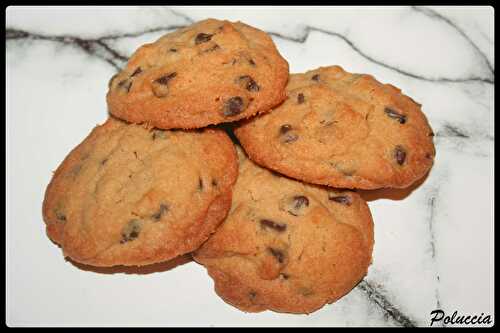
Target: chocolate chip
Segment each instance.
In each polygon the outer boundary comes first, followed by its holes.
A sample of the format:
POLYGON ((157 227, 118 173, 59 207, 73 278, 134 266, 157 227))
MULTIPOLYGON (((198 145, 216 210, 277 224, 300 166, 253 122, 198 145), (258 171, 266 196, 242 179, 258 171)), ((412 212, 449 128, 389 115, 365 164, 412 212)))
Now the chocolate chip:
POLYGON ((107 163, 108 159, 109 158, 107 158, 103 159, 100 163, 101 165, 105 165, 107 163))
POLYGON ((248 295, 249 295, 249 298, 253 300, 257 295, 258 294, 254 291, 250 291, 248 295))
POLYGON ((123 80, 118 83, 118 87, 124 90, 128 93, 129 92, 132 85, 132 82, 127 79, 123 80))
POLYGON ((432 159, 433 158, 432 154, 428 153, 426 153, 425 157, 428 159, 432 159))
POLYGON ((160 77, 153 81, 152 89, 155 96, 158 97, 164 97, 168 95, 168 82, 175 77, 176 77, 177 73, 176 72, 172 72, 167 74, 160 77))
POLYGON ((287 143, 293 142, 297 140, 298 139, 298 135, 295 133, 287 133, 287 134, 283 136, 283 138, 282 142, 287 143))
POLYGON ((264 219, 260 220, 260 225, 262 229, 270 228, 279 232, 284 232, 286 229, 286 224, 278 223, 274 222, 270 220, 269 220, 264 219))
POLYGON ((196 36, 195 41, 195 43, 196 45, 210 41, 213 35, 213 34, 200 33, 196 36))
POLYGON ((328 195, 328 199, 335 202, 349 206, 352 204, 352 199, 350 196, 342 195, 337 195, 336 193, 330 192, 328 195))
POLYGON ((218 184, 216 179, 213 179, 211 182, 212 186, 216 187, 218 184))
POLYGON ((240 114, 244 109, 244 102, 242 98, 238 96, 234 97, 232 97, 227 100, 224 104, 223 111, 223 115, 227 117, 230 116, 234 116, 240 114))
POLYGON ((248 60, 248 61, 251 66, 255 67, 256 65, 256 63, 251 59, 248 60))
POLYGON ((304 93, 299 93, 297 97, 297 103, 300 104, 304 103, 305 99, 304 95, 302 94, 304 93))
POLYGON ((311 79, 314 81, 317 81, 318 82, 320 78, 320 75, 318 74, 314 74, 316 75, 313 75, 311 79))
POLYGON ((297 211, 301 210, 301 209, 309 206, 309 201, 307 197, 305 196, 299 195, 301 196, 295 196, 293 197, 293 201, 294 205, 293 206, 293 211, 295 212, 289 211, 292 215, 298 216, 297 215, 297 211))
POLYGON ((299 195, 301 196, 294 196, 293 199, 295 203, 295 208, 300 208, 304 206, 307 207, 309 206, 309 201, 307 197, 305 196, 299 195))
POLYGON ((202 191, 204 186, 203 187, 203 182, 201 178, 199 178, 198 185, 198 190, 201 191, 202 191))
POLYGON ((215 51, 215 50, 220 49, 220 46, 217 44, 215 44, 215 45, 203 51, 203 53, 215 51))
POLYGON ((163 215, 167 213, 169 209, 169 206, 165 203, 162 202, 159 207, 159 210, 150 217, 155 221, 159 221, 163 215))
POLYGON ((272 256, 273 255, 276 258, 279 263, 284 263, 286 257, 283 251, 279 250, 274 248, 268 247, 268 250, 272 256))
POLYGON ((285 124, 280 127, 280 140, 284 143, 289 143, 297 140, 299 136, 298 135, 295 131, 292 130, 292 126, 288 124, 285 124))
POLYGON ((169 51, 172 52, 177 52, 177 49, 173 48, 170 48, 169 51))
POLYGON ((131 74, 131 77, 133 77, 141 73, 142 71, 141 67, 137 67, 135 71, 131 74))
POLYGON ((429 138, 430 137, 434 137, 435 136, 434 132, 430 131, 432 132, 428 133, 429 138))
POLYGON ((394 152, 394 156, 398 164, 401 165, 405 162, 406 156, 406 152, 402 146, 399 145, 395 147, 394 152))
POLYGON ((263 229, 270 228, 279 232, 283 232, 286 230, 287 226, 288 225, 284 224, 277 223, 267 219, 261 219, 260 222, 260 224, 263 229))
POLYGON ((298 196, 288 197, 284 198, 284 200, 280 202, 280 209, 286 211, 290 214, 294 216, 300 216, 305 214, 305 210, 309 205, 309 200, 306 196, 300 195, 296 195, 298 196))
POLYGON ((285 124, 280 127, 280 132, 281 134, 285 134, 286 133, 292 129, 292 126, 288 124, 285 124))
POLYGON ((175 77, 176 77, 177 73, 175 72, 171 72, 171 73, 164 75, 156 79, 154 82, 157 83, 161 85, 167 85, 169 81, 175 77))
POLYGON ((55 211, 56 218, 61 221, 65 222, 67 220, 66 215, 59 211, 55 211))
POLYGON ((243 75, 245 76, 241 76, 237 79, 237 83, 241 84, 239 85, 241 86, 247 90, 250 91, 256 92, 260 90, 260 88, 257 83, 253 80, 251 76, 247 75, 243 75))
POLYGON ((384 112, 391 118, 398 120, 400 124, 405 124, 406 120, 406 116, 397 112, 394 110, 388 107, 385 107, 384 112))
POLYGON ((288 274, 284 273, 280 273, 280 277, 285 280, 288 280, 290 276, 288 274))
POLYGON ((120 242, 122 244, 135 239, 138 237, 141 229, 141 223, 139 220, 133 219, 132 221, 131 219, 123 229, 121 234, 122 238, 120 242))

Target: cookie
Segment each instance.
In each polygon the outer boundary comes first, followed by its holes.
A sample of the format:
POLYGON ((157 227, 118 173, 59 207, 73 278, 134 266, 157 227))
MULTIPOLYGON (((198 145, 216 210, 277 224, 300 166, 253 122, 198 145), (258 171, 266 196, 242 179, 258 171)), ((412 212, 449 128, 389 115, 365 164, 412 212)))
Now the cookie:
POLYGON ((336 190, 304 183, 284 177, 258 166, 244 156, 240 151, 240 167, 239 176, 233 191, 232 207, 226 219, 212 236, 194 254, 194 259, 206 267, 209 275, 215 280, 215 292, 228 303, 244 311, 257 312, 268 309, 279 312, 310 313, 338 299, 350 291, 365 275, 370 264, 373 245, 373 223, 367 203, 356 192, 336 190))
POLYGON ((324 67, 301 74, 292 74, 287 87, 288 99, 271 112, 244 122, 235 132, 242 145, 253 161, 288 176, 308 182, 342 188, 372 189, 383 188, 402 188, 407 187, 425 175, 433 164, 435 153, 433 142, 433 133, 419 104, 390 84, 382 84, 369 75, 348 73, 338 66, 324 67))
POLYGON ((81 263, 97 266, 112 266, 116 265, 139 266, 167 260, 196 249, 202 244, 222 221, 230 208, 232 187, 237 177, 237 158, 233 143, 222 130, 207 129, 202 131, 160 130, 148 130, 144 126, 126 123, 110 117, 104 124, 93 129, 89 136, 69 154, 55 172, 47 188, 43 205, 43 213, 48 237, 61 246, 65 256, 81 263))
POLYGON ((132 55, 124 69, 111 79, 107 99, 109 111, 115 116, 134 123, 148 123, 156 127, 165 129, 178 128, 200 128, 208 125, 234 121, 267 111, 284 100, 286 96, 285 89, 288 78, 288 62, 282 58, 272 40, 266 33, 243 23, 207 19, 165 35, 153 43, 143 45, 132 55))

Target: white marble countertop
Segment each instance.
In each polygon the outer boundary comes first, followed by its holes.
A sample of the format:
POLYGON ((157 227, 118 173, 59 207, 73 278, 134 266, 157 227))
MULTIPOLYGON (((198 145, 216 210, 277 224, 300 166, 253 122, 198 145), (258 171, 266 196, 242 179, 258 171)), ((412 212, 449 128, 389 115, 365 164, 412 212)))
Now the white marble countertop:
POLYGON ((7 325, 15 326, 324 326, 430 326, 432 310, 441 309, 450 317, 455 310, 460 315, 489 315, 494 319, 493 206, 494 184, 494 11, 492 7, 472 8, 407 7, 373 8, 315 7, 215 7, 125 7, 44 8, 10 7, 6 11, 7 183, 7 325), (370 73, 381 81, 395 85, 421 104, 434 131, 437 154, 434 167, 424 182, 410 190, 391 191, 383 190, 366 193, 375 222, 375 244, 373 262, 365 279, 344 298, 310 315, 279 314, 267 311, 259 314, 246 314, 224 303, 214 292, 213 283, 202 266, 189 262, 169 270, 164 264, 153 268, 149 274, 131 269, 91 271, 79 268, 63 259, 60 249, 47 239, 41 213, 43 195, 52 173, 70 150, 80 142, 94 126, 107 118, 105 96, 109 79, 139 45, 152 41, 167 32, 207 17, 244 21, 270 33, 282 54, 289 62, 291 72, 299 72, 318 67, 337 64, 352 72, 370 73))

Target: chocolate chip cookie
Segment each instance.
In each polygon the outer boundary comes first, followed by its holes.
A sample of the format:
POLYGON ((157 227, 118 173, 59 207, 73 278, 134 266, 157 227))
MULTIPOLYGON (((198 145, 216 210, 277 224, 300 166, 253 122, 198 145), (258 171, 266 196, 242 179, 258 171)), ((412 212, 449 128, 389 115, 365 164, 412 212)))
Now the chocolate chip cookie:
POLYGON ((369 75, 347 73, 340 66, 324 67, 301 74, 292 74, 287 87, 288 99, 273 111, 246 121, 234 132, 252 160, 262 165, 294 178, 308 182, 342 188, 374 189, 379 188, 405 188, 426 174, 433 164, 435 153, 433 142, 433 133, 419 104, 390 84, 382 84, 369 75))
POLYGON ((62 247, 64 255, 78 262, 95 266, 134 265, 144 265, 167 260, 196 249, 205 241, 226 216, 231 204, 231 193, 238 171, 236 151, 229 137, 221 130, 209 129, 194 131, 148 129, 141 125, 129 124, 110 117, 104 124, 93 129, 89 136, 69 154, 57 169, 46 191, 43 207, 43 213, 48 236, 62 247))
POLYGON ((208 125, 234 121, 268 111, 286 98, 285 88, 288 78, 288 62, 282 58, 272 40, 266 33, 243 23, 207 19, 163 36, 155 42, 141 46, 130 58, 126 67, 111 79, 107 96, 109 110, 113 115, 134 123, 148 123, 156 127, 165 129, 178 128, 200 128, 208 125))
POLYGON ((372 218, 366 202, 355 192, 335 190, 304 183, 281 176, 258 166, 248 159, 239 150, 240 164, 239 176, 233 191, 233 200, 231 209, 226 219, 206 243, 194 253, 194 259, 205 266, 215 282, 215 291, 227 302, 244 311, 257 312, 268 309, 279 312, 310 313, 338 299, 350 291, 365 275, 370 264, 374 239, 372 218))

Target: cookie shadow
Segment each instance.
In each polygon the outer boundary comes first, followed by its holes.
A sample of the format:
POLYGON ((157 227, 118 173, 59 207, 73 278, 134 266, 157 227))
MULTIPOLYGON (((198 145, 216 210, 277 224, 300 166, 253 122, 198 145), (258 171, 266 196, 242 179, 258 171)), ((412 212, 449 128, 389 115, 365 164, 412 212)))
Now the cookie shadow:
POLYGON ((409 187, 400 189, 388 188, 373 190, 355 190, 366 202, 382 199, 398 200, 402 200, 409 196, 412 192, 421 186, 429 176, 429 171, 425 176, 418 180, 409 187))
POLYGON ((183 265, 193 261, 193 260, 190 254, 184 254, 186 255, 179 256, 173 259, 163 262, 142 266, 127 266, 99 267, 84 264, 76 262, 66 257, 66 261, 70 262, 74 266, 85 271, 89 271, 102 274, 115 274, 119 273, 130 274, 136 274, 140 275, 156 273, 169 271, 175 268, 183 265))
POLYGON ((233 123, 222 123, 215 126, 214 127, 214 128, 218 128, 224 130, 228 136, 229 136, 233 143, 237 145, 240 145, 240 143, 238 139, 234 133, 234 130, 237 126, 237 124, 233 123))

